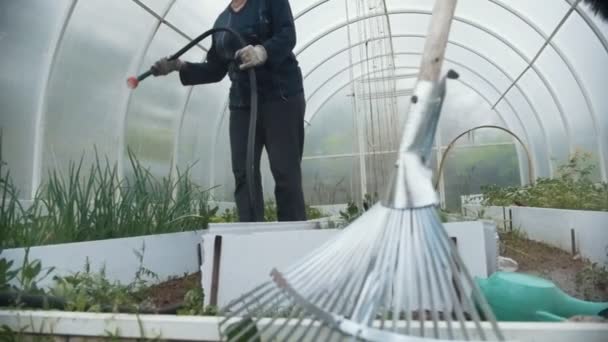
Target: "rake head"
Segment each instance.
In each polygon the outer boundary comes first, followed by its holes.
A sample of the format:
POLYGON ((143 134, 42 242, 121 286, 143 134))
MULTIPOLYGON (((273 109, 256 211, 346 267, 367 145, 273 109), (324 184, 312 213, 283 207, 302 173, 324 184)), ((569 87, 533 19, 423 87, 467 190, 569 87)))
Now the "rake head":
POLYGON ((444 229, 434 207, 411 209, 396 209, 377 204, 339 235, 284 272, 275 269, 271 273, 271 280, 239 298, 224 309, 225 318, 219 326, 226 341, 340 341, 349 338, 366 341, 417 341, 421 339, 499 341, 503 339, 492 314, 444 229))

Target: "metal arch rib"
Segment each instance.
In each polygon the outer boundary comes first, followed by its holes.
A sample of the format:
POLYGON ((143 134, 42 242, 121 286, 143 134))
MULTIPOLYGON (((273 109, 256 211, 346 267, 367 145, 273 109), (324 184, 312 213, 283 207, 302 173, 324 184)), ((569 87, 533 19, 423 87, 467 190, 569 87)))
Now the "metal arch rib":
MULTIPOLYGON (((350 84, 350 81, 339 86, 336 90, 326 97, 326 98, 315 110, 311 116, 311 121, 318 113, 327 103, 327 102, 350 84)), ((510 129, 510 125, 506 121, 504 117, 501 112, 497 110, 492 111, 496 111, 500 119, 505 126, 510 129)), ((365 73, 355 78, 354 77, 354 81, 361 79, 371 74, 376 73, 383 70, 373 70, 375 71, 365 73)), ((467 84, 462 83, 471 89, 476 93, 481 94, 477 89, 467 84)), ((479 96, 487 103, 491 106, 491 102, 484 96, 479 96)), ((395 70, 405 69, 409 69, 413 68, 408 66, 409 67, 396 67, 395 70)), ((525 138, 529 141, 528 137, 525 138)))
POLYGON ((331 0, 322 0, 312 4, 304 9, 294 16, 294 20, 298 20, 301 17, 307 14, 311 11, 325 3, 329 2, 331 0))
MULTIPOLYGON (((554 90, 549 83, 544 75, 539 71, 537 67, 533 65, 532 69, 542 82, 552 98, 559 112, 561 121, 564 127, 569 147, 571 151, 573 149, 569 124, 566 117, 561 103, 554 90)), ((372 18, 385 15, 386 14, 370 14, 360 17, 354 18, 333 26, 312 39, 297 50, 296 55, 300 54, 319 40, 331 33, 337 30, 355 23, 372 18)), ((498 34, 483 26, 470 20, 461 17, 455 16, 453 20, 471 26, 492 36, 507 46, 522 58, 525 62, 529 63, 530 59, 524 55, 522 51, 498 34)), ((387 12, 392 15, 401 14, 415 14, 430 15, 432 11, 424 10, 418 10, 398 9, 387 12)))
MULTIPOLYGON (((492 108, 492 102, 488 98, 475 88, 471 85, 467 83, 460 79, 458 79, 459 82, 470 89, 478 94, 485 101, 489 104, 490 108, 495 111, 500 117, 504 117, 501 113, 496 107, 492 108)), ((535 165, 529 164, 533 169, 538 170, 538 158, 536 158, 536 153, 533 153, 528 150, 527 147, 524 147, 526 153, 529 161, 530 161, 535 165)), ((533 141, 530 138, 529 132, 526 127, 518 116, 516 115, 522 128, 525 138, 527 141, 529 146, 532 146, 533 141)), ((523 177, 524 176, 523 165, 520 160, 519 167, 520 165, 520 177, 522 185, 525 184, 523 177)), ((508 105, 513 113, 517 113, 515 110, 510 103, 508 105)), ((527 181, 531 183, 535 180, 531 178, 527 181)), ((517 157, 521 158, 521 154, 519 152, 517 157)), ((505 103, 507 103, 507 99, 505 98, 505 103)), ((531 177, 530 173, 528 176, 531 177)), ((525 145, 522 143, 523 147, 525 145)))
MULTIPOLYGON (((350 84, 350 80, 339 87, 331 94, 318 106, 310 117, 310 122, 316 115, 325 105, 328 102, 339 92, 345 88, 350 84)), ((462 84, 476 93, 491 107, 492 103, 486 96, 474 87, 466 83, 459 80, 461 84, 462 84)), ((498 116, 507 129, 511 130, 511 125, 508 124, 502 112, 497 109, 492 109, 498 116)), ((365 73, 354 79, 353 81, 356 81, 369 75, 375 73, 383 71, 381 70, 376 70, 374 71, 365 73)), ((522 125, 522 130, 524 134, 526 140, 529 144, 532 142, 526 129, 520 121, 520 125, 522 125)), ((397 67, 394 69, 410 69, 413 67, 407 66, 397 67)), ((523 167, 522 163, 520 161, 520 175, 523 177, 523 167)), ((537 158, 532 157, 535 164, 539 164, 537 158)), ((521 160, 521 156, 518 152, 518 156, 521 160)), ((510 107, 512 111, 514 111, 513 107, 510 107)), ((522 179, 523 184, 523 178, 522 179)))
MULTIPOLYGON (((166 13, 162 15, 157 14, 157 13, 139 0, 131 0, 143 9, 158 20, 162 24, 164 24, 178 34, 184 38, 189 41, 195 40, 182 31, 174 25, 165 19, 166 13)), ((199 44, 195 45, 205 52, 208 52, 206 48, 199 44)), ((172 0, 170 7, 172 7, 174 0, 172 0)))
POLYGON ((64 13, 62 25, 55 39, 51 52, 51 57, 47 68, 46 77, 43 79, 42 90, 35 117, 34 130, 33 159, 32 171, 31 198, 34 198, 41 183, 42 175, 42 157, 43 141, 45 137, 45 133, 43 127, 45 123, 48 98, 49 83, 54 71, 57 56, 71 18, 77 4, 78 0, 72 0, 71 4, 69 5, 64 13))
MULTIPOLYGON (((549 169, 552 176, 553 174, 552 164, 550 157, 552 153, 551 146, 548 141, 548 135, 546 131, 546 127, 543 123, 538 112, 527 94, 522 90, 520 86, 516 84, 516 87, 524 98, 534 115, 537 123, 541 129, 544 144, 547 150, 547 154, 549 169)), ((488 57, 473 49, 463 44, 452 41, 448 41, 448 44, 457 46, 466 50, 485 60, 493 66, 510 81, 512 82, 513 78, 502 68, 495 62, 488 57)), ((309 71, 304 77, 304 80, 320 67, 333 58, 346 51, 357 46, 366 43, 364 42, 359 42, 340 50, 329 56, 320 62, 309 71)), ((424 38, 427 36, 420 34, 399 34, 392 37, 393 38, 424 38)), ((500 94, 500 92, 493 83, 492 83, 484 77, 480 77, 486 82, 500 94)), ((373 39, 386 39, 391 38, 388 36, 380 36, 373 39)), ((467 69, 479 76, 481 75, 469 68, 467 69)), ((446 59, 453 63, 457 63, 454 60, 446 59)), ((518 116, 517 112, 513 113, 518 116)), ((520 118, 517 119, 521 122, 520 118)))
MULTIPOLYGON (((545 76, 534 66, 532 68, 550 94, 559 112, 561 121, 567 136, 569 149, 572 150, 570 127, 566 119, 561 101, 557 97, 555 92, 548 82, 545 76)), ((297 50, 296 55, 300 54, 308 48, 327 35, 339 29, 357 22, 380 16, 387 15, 383 13, 379 14, 371 14, 352 19, 334 26, 323 32, 297 50)), ((497 39, 514 51, 525 61, 529 61, 522 51, 518 49, 499 35, 480 25, 469 20, 454 16, 454 20, 472 26, 489 34, 497 39)), ((419 10, 409 10, 403 9, 389 11, 388 14, 419 14, 430 15, 431 11, 419 10)), ((450 43, 464 48, 489 61, 500 70, 504 74, 512 80, 512 78, 506 74, 502 68, 499 68, 495 62, 473 50, 461 44, 450 42, 450 43)), ((536 115, 537 122, 541 126, 546 142, 547 138, 546 128, 543 124, 538 115, 536 115)), ((527 103, 531 105, 531 101, 518 85, 517 87, 525 98, 527 103)), ((552 162, 548 164, 551 176, 554 174, 552 162)), ((220 115, 224 116, 227 108, 227 105, 220 115)), ((400 35, 393 35, 394 38, 400 35)), ((551 146, 547 143, 548 149, 551 146)), ((547 156, 550 160, 551 155, 547 156)))
MULTIPOLYGON (((463 68, 477 76, 485 82, 499 94, 501 92, 488 79, 476 71, 463 64, 448 58, 444 60, 463 68)), ((505 102, 509 107, 522 129, 528 143, 532 146, 533 142, 530 138, 530 135, 521 118, 509 100, 505 98, 505 102)), ((327 79, 320 85, 307 97, 307 101, 317 94, 319 90, 336 77, 343 72, 351 68, 349 67, 345 67, 334 74, 327 79)), ((543 145, 547 151, 547 162, 549 166, 549 170, 551 171, 551 161, 550 157, 551 153, 550 147, 544 134, 542 123, 538 122, 544 137, 543 145)), ((492 102, 484 95, 468 84, 461 80, 458 80, 462 83, 473 90, 491 106, 492 102)), ((368 59, 359 61, 352 66, 360 64, 372 59, 386 57, 386 55, 378 55, 380 56, 375 56, 368 59)), ((407 52, 401 52, 395 53, 392 55, 421 55, 421 53, 407 52)), ((308 122, 311 123, 318 111, 318 110, 308 117, 308 122)), ((533 112, 538 121, 538 114, 535 108, 530 104, 533 112)), ((534 161, 536 165, 537 170, 539 161, 535 157, 534 161)), ((498 111, 496 112, 502 117, 501 113, 498 111)), ((502 121, 506 124, 504 117, 502 121)), ((326 103, 324 102, 322 106, 326 103)))
POLYGON ((483 129, 495 129, 503 131, 512 136, 513 138, 518 141, 520 145, 524 150, 527 156, 528 166, 528 177, 530 181, 530 184, 534 184, 535 176, 534 167, 533 169, 532 162, 533 158, 527 146, 517 134, 506 128, 494 125, 482 125, 467 130, 460 134, 451 141, 447 146, 446 150, 442 154, 441 160, 438 169, 438 179, 435 183, 435 188, 437 189, 439 185, 439 180, 444 170, 445 163, 447 155, 455 145, 457 141, 467 134, 476 130, 483 129))
MULTIPOLYGON (((306 103, 317 94, 323 87, 345 71, 349 70, 355 66, 379 58, 383 58, 394 54, 382 54, 384 55, 379 55, 358 61, 340 69, 330 76, 322 83, 311 93, 306 97, 306 103)), ((416 77, 418 69, 417 67, 407 67, 412 70, 416 70, 416 72, 406 76, 416 77)), ((312 116, 308 118, 309 122, 314 118, 312 116)), ((389 70, 392 68, 384 68, 383 71, 389 70)))
MULTIPOLYGON (((608 53, 608 40, 602 33, 598 27, 593 21, 589 15, 580 8, 578 5, 575 10, 580 17, 584 20, 589 27, 594 33, 603 46, 606 52, 608 53)), ((565 0, 565 2, 572 6, 576 0, 565 0)))
MULTIPOLYGON (((583 96, 590 113, 592 124, 595 130, 601 167, 602 180, 606 181, 608 176, 607 173, 604 146, 603 141, 608 141, 608 137, 599 123, 600 121, 592 102, 587 88, 581 78, 579 74, 575 69, 571 62, 559 47, 553 40, 549 40, 549 45, 558 55, 565 64, 574 78, 583 96)), ((507 11, 526 23, 531 28, 540 35, 544 39, 546 40, 550 37, 542 31, 536 24, 525 15, 500 0, 488 0, 491 2, 507 11)), ((601 39, 607 52, 608 52, 608 44, 603 35, 600 35, 601 39)), ((566 0, 569 4, 573 5, 574 2, 566 0)), ((581 11, 578 7, 574 10, 578 12, 581 11)), ((597 30, 597 26, 593 25, 592 30, 595 26, 597 30)), ((586 13, 582 13, 586 16, 586 13)), ((587 23, 590 27, 589 22, 587 23)))
POLYGON ((178 179, 172 177, 177 177, 177 171, 179 159, 179 146, 181 139, 181 134, 184 118, 191 99, 194 87, 190 87, 187 93, 187 96, 181 111, 181 113, 176 123, 174 135, 173 148, 173 152, 171 160, 170 173, 170 177, 173 179, 178 179))
MULTIPOLYGON (((119 128, 117 131, 119 135, 118 139, 119 141, 117 153, 117 161, 119 176, 124 179, 124 167, 123 154, 126 148, 126 139, 128 127, 128 115, 132 100, 133 91, 129 91, 125 98, 123 106, 124 109, 122 118, 119 123, 119 128)), ((149 32, 145 42, 141 49, 138 53, 136 59, 137 61, 134 73, 141 68, 146 54, 153 40, 164 21, 164 17, 168 14, 176 2, 176 0, 171 0, 163 11, 162 16, 157 17, 157 22, 149 32)), ((132 0, 137 3, 137 0, 132 0)))

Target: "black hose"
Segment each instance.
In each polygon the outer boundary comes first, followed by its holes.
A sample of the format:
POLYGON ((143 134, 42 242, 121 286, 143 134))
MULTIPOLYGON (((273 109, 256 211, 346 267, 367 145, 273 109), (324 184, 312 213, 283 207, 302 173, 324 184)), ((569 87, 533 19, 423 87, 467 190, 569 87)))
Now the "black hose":
MULTIPOLYGON (((256 187, 255 176, 254 152, 258 110, 258 95, 256 75, 253 67, 248 70, 250 89, 250 118, 248 136, 248 141, 246 161, 246 179, 248 184, 248 188, 250 203, 250 217, 255 218, 259 208, 260 203, 256 203, 255 192, 256 187)), ((172 60, 177 59, 193 47, 206 38, 218 32, 227 32, 233 35, 239 42, 242 48, 248 45, 239 33, 229 28, 221 27, 217 27, 209 30, 203 33, 167 59, 172 60)), ((153 71, 149 70, 137 77, 137 81, 142 81, 151 75, 153 71)))
MULTIPOLYGON (((0 307, 19 307, 37 309, 64 310, 68 305, 66 298, 52 296, 27 294, 11 291, 0 292, 0 307)), ((99 307, 99 312, 110 313, 129 313, 152 314, 176 314, 178 309, 183 308, 183 303, 179 303, 170 305, 156 309, 152 309, 148 306, 120 306, 116 307, 106 304, 99 307)), ((88 310, 92 305, 88 305, 84 310, 88 310)))

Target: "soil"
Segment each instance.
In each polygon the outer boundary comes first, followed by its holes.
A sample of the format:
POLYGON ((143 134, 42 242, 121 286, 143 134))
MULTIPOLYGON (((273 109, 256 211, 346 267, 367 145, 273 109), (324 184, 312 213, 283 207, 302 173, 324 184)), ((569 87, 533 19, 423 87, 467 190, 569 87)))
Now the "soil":
MULTIPOLYGON (((608 287, 582 283, 577 286, 576 277, 584 268, 590 265, 587 261, 575 258, 570 254, 560 249, 541 243, 529 240, 520 235, 511 233, 500 233, 501 246, 500 255, 513 259, 518 263, 518 272, 534 275, 550 280, 565 292, 570 295, 580 299, 596 301, 608 301, 608 287)), ((157 308, 167 307, 181 303, 188 290, 201 286, 200 280, 201 276, 199 272, 170 280, 150 288, 150 297, 157 308)))
POLYGON ((179 278, 172 279, 162 283, 152 286, 149 290, 149 294, 153 303, 154 303, 155 307, 160 308, 166 307, 178 304, 182 302, 186 293, 190 290, 201 286, 201 274, 199 272, 179 278))
POLYGON ((608 287, 584 282, 577 284, 576 278, 578 274, 591 264, 590 263, 560 249, 541 243, 529 240, 522 236, 511 233, 500 233, 501 249, 501 256, 507 257, 515 260, 518 264, 518 272, 524 273, 544 278, 553 282, 566 293, 574 297, 585 300, 598 301, 608 301, 608 287))

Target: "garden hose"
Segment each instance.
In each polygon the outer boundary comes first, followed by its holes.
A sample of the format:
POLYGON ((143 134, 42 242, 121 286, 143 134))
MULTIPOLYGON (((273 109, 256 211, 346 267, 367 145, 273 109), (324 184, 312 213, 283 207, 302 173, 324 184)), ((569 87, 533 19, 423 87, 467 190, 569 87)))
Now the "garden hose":
MULTIPOLYGON (((248 184, 248 188, 250 203, 251 217, 255 218, 260 204, 256 202, 255 193, 256 186, 255 181, 255 177, 254 148, 257 122, 258 102, 258 95, 256 75, 253 67, 248 70, 250 89, 250 118, 248 134, 248 140, 246 160, 246 179, 248 184)), ((174 60, 181 56, 190 49, 206 38, 218 32, 227 32, 236 37, 242 49, 248 45, 239 33, 229 28, 221 27, 217 27, 209 30, 203 33, 167 59, 174 60)), ((131 77, 126 81, 130 89, 135 89, 140 82, 152 75, 151 69, 136 77, 131 77)))

